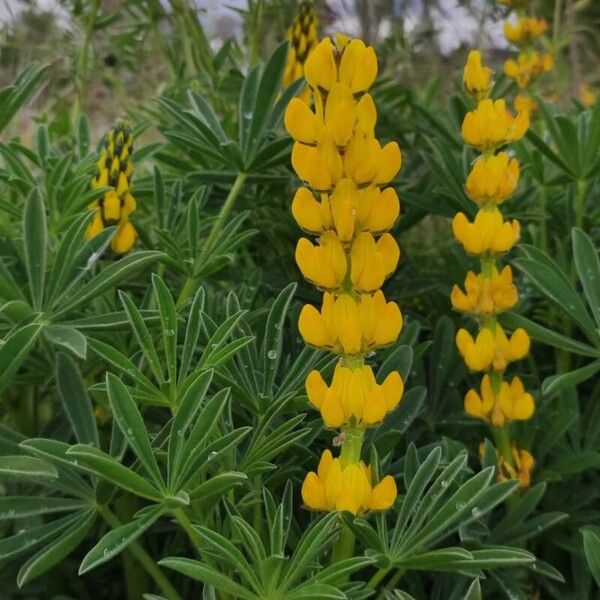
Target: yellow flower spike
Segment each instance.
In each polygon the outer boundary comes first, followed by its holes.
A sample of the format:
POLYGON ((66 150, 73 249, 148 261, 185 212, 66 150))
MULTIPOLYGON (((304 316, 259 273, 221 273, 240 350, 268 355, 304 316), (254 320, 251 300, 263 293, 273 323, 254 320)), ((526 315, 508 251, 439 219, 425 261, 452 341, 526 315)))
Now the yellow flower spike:
POLYGON ((504 221, 501 213, 495 206, 490 209, 483 209, 478 212, 472 224, 463 213, 457 213, 452 222, 453 233, 455 237, 468 253, 479 256, 488 255, 496 255, 506 253, 518 242, 520 235, 520 226, 518 221, 504 221))
POLYGON ((526 392, 521 380, 515 376, 509 384, 503 381, 499 395, 499 401, 503 412, 507 419, 512 420, 528 420, 533 415, 535 408, 535 404, 532 395, 526 392))
POLYGON ((504 201, 513 194, 518 184, 520 172, 519 163, 506 152, 501 152, 495 155, 481 157, 476 160, 466 180, 466 190, 471 199, 481 205, 493 203, 498 204, 504 201))
POLYGON ((328 91, 335 82, 337 78, 337 68, 334 55, 334 48, 330 38, 325 38, 318 44, 310 54, 307 59, 304 66, 304 71, 307 82, 313 90, 319 89, 328 91))
POLYGON ((517 46, 523 46, 530 45, 534 39, 543 35, 549 26, 545 18, 523 17, 515 23, 508 21, 504 21, 504 33, 506 40, 517 46))
POLYGON ((296 261, 304 277, 321 289, 334 290, 338 289, 344 281, 347 269, 347 259, 342 244, 334 232, 328 231, 321 236, 318 246, 314 246, 308 239, 302 237, 298 242, 295 255, 296 261))
POLYGON ((366 91, 373 83, 377 75, 378 68, 377 63, 377 58, 374 49, 366 46, 362 40, 354 39, 343 48, 340 62, 339 75, 340 80, 348 85, 354 94, 366 91))
POLYGON ((379 291, 372 295, 362 295, 357 301, 346 294, 336 297, 327 291, 324 295, 321 312, 311 305, 305 305, 300 314, 298 326, 305 343, 312 346, 351 356, 366 353, 393 343, 397 340, 402 326, 402 316, 396 302, 386 302, 383 292, 379 291))
POLYGON ((379 289, 387 277, 393 273, 397 266, 400 254, 399 248, 393 237, 387 233, 381 236, 376 242, 371 233, 363 232, 357 236, 352 246, 351 253, 351 279, 355 290, 361 293, 370 293, 379 289))
POLYGON ((356 423, 369 426, 379 423, 390 411, 394 410, 399 403, 403 394, 404 386, 402 379, 397 372, 393 372, 388 375, 382 384, 377 384, 371 367, 365 365, 352 369, 337 363, 330 388, 325 382, 319 372, 314 370, 309 373, 305 384, 308 398, 310 403, 321 412, 325 425, 330 428, 339 428, 355 419, 356 423))
POLYGON ((514 116, 506 108, 504 100, 498 100, 484 99, 479 103, 477 108, 466 115, 463 121, 461 132, 465 142, 483 152, 491 151, 502 145, 521 139, 529 127, 529 115, 523 111, 514 116))
POLYGON ((317 117, 305 102, 298 98, 293 98, 287 106, 284 116, 284 124, 288 132, 295 141, 307 144, 316 144, 320 134, 321 126, 317 117))
POLYGON ((483 328, 474 339, 468 331, 461 329, 456 334, 456 346, 471 371, 484 371, 491 368, 495 371, 500 372, 504 371, 509 363, 522 359, 529 352, 530 344, 530 338, 523 328, 519 328, 508 338, 500 324, 495 323, 493 328, 487 327, 483 328))
POLYGON ((312 510, 340 510, 346 510, 356 515, 372 510, 385 510, 391 507, 397 496, 397 491, 394 479, 390 476, 386 476, 378 484, 373 487, 369 468, 361 461, 357 463, 342 466, 340 458, 333 458, 329 450, 324 450, 317 472, 309 472, 305 478, 302 488, 302 496, 304 504, 312 510))
POLYGON ((498 314, 514 307, 518 300, 518 291, 512 280, 512 272, 511 267, 506 265, 499 274, 495 267, 491 277, 486 277, 482 274, 475 274, 472 270, 468 272, 465 281, 465 293, 457 285, 453 286, 451 294, 451 302, 454 309, 460 312, 468 313, 481 318, 487 318, 498 314))
POLYGON ((313 7, 313 3, 309 1, 305 1, 300 4, 298 11, 290 28, 288 29, 287 38, 290 42, 287 64, 284 73, 283 83, 286 87, 293 82, 303 76, 304 64, 308 56, 317 43, 318 20, 313 7))
POLYGON ((330 192, 342 175, 342 167, 341 158, 337 152, 334 144, 330 139, 326 139, 317 147, 313 147, 297 142, 293 146, 291 158, 293 167, 300 179, 304 181, 317 192, 330 192))
POLYGON ((469 53, 466 65, 463 74, 463 82, 466 90, 474 99, 478 101, 488 97, 491 89, 493 70, 482 65, 481 53, 477 50, 474 50, 469 53))

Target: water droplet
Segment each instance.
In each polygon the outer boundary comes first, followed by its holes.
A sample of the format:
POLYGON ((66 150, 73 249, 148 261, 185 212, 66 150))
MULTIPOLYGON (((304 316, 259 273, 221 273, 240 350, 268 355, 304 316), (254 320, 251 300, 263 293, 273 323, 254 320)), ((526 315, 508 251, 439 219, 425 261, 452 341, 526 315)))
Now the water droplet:
POLYGON ((479 518, 480 517, 482 513, 480 509, 477 507, 473 507, 471 512, 473 517, 475 518, 479 518))
POLYGON ((441 486, 442 488, 446 488, 449 484, 450 483, 446 480, 442 480, 441 482, 441 486))
POLYGON ((132 428, 128 428, 127 431, 127 435, 131 436, 133 435, 133 431, 132 428))
POLYGON ((272 350, 274 349, 268 351, 267 356, 270 360, 274 360, 277 358, 277 354, 276 350, 272 350))
POLYGON ((456 509, 458 510, 462 510, 464 508, 465 504, 464 502, 458 502, 456 505, 456 509))
POLYGON ((165 330, 165 335, 168 337, 173 337, 175 335, 175 331, 172 329, 169 329, 165 330))

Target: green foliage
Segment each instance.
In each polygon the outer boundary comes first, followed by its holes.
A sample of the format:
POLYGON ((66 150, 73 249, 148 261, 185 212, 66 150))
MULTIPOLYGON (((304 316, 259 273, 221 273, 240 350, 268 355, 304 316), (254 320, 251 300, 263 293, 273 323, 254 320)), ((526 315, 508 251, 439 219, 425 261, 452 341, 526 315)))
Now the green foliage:
MULTIPOLYGON (((600 599, 600 263, 599 259, 600 105, 553 108, 543 100, 531 130, 516 147, 522 167, 519 193, 507 203, 506 214, 521 219, 523 239, 511 260, 522 295, 518 308, 500 317, 505 328, 525 327, 534 342, 531 357, 519 373, 537 401, 532 426, 514 427, 520 446, 531 448, 537 463, 528 489, 498 478, 495 443, 481 424, 465 417, 461 400, 475 381, 458 356, 454 339, 462 318, 450 310, 448 293, 474 263, 454 246, 448 219, 458 211, 474 212, 463 185, 475 153, 461 145, 459 124, 467 108, 461 95, 443 95, 438 79, 418 88, 399 83, 394 63, 397 39, 384 44, 381 76, 373 90, 378 109, 378 137, 400 141, 404 165, 394 184, 403 202, 402 216, 392 233, 402 245, 401 269, 385 285, 385 295, 400 304, 406 321, 399 344, 368 359, 381 382, 393 369, 401 372, 406 389, 399 408, 365 434, 374 481, 390 472, 400 492, 391 510, 377 514, 312 513, 301 505, 300 484, 336 433, 324 430, 307 400, 304 382, 312 368, 331 375, 332 357, 301 344, 296 326, 301 305, 320 298, 299 276, 293 248, 300 233, 288 212, 296 182, 290 170, 291 141, 281 126, 286 104, 302 89, 302 81, 281 89, 288 49, 283 40, 284 3, 251 2, 244 12, 244 42, 227 41, 215 52, 195 12, 185 2, 129 2, 110 14, 98 2, 66 2, 79 46, 65 59, 73 73, 73 96, 32 119, 32 134, 0 141, 0 597, 5 598, 91 598, 320 600, 324 599, 427 600, 529 599, 592 600, 600 599), (126 108, 135 127, 134 178, 136 249, 120 258, 109 251, 115 226, 88 240, 89 206, 107 191, 90 187, 101 134, 91 107, 98 67, 107 48, 116 48, 117 70, 156 70, 164 80, 159 92, 127 96, 126 108)), ((9 132, 52 69, 33 64, 0 92, 0 132, 9 132)), ((124 91, 109 82, 110 103, 119 107, 124 91)))

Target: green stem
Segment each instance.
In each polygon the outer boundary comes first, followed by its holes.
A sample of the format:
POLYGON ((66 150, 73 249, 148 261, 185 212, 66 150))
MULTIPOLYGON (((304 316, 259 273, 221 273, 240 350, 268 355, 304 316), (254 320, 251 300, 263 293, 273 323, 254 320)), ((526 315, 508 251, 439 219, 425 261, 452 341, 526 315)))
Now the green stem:
POLYGON ((541 250, 546 254, 548 250, 548 241, 547 220, 546 216, 547 200, 547 191, 545 185, 540 185, 538 188, 539 192, 540 206, 541 219, 540 230, 540 244, 541 250))
MULTIPOLYGON (((354 553, 355 541, 355 535, 348 525, 344 522, 342 522, 340 535, 334 544, 331 559, 331 564, 334 564, 338 562, 352 557, 354 553)), ((338 580, 337 583, 340 584, 348 580, 346 575, 344 581, 338 580)))
POLYGON ((385 590, 389 590, 394 588, 394 587, 402 577, 404 574, 405 570, 403 569, 398 569, 394 576, 390 579, 381 592, 382 597, 385 592, 385 590))
POLYGON ((508 429, 505 427, 494 427, 493 430, 494 437, 497 449, 505 461, 512 466, 514 466, 513 462, 512 451, 509 436, 508 429))
POLYGON ((205 241, 193 266, 192 273, 187 279, 181 291, 176 305, 180 307, 196 292, 199 276, 198 271, 209 252, 212 248, 220 233, 233 207, 247 177, 247 173, 239 172, 229 193, 216 219, 208 236, 205 241))
MULTIPOLYGON (((137 541, 130 543, 127 550, 135 557, 148 574, 154 581, 168 600, 182 600, 182 598, 156 564, 154 560, 137 541)), ((123 525, 113 512, 106 506, 98 506, 98 512, 107 523, 114 529, 123 525)))
POLYGON ((577 180, 577 191, 575 207, 575 217, 576 227, 583 228, 585 213, 586 187, 586 180, 577 180))
POLYGON ((199 533, 195 530, 192 523, 189 518, 186 514, 182 509, 177 509, 172 512, 178 522, 188 535, 196 550, 200 556, 201 550, 201 537, 199 533))
POLYGON ((379 584, 389 572, 392 568, 390 565, 386 567, 380 567, 376 572, 371 578, 367 584, 367 589, 376 590, 379 584))

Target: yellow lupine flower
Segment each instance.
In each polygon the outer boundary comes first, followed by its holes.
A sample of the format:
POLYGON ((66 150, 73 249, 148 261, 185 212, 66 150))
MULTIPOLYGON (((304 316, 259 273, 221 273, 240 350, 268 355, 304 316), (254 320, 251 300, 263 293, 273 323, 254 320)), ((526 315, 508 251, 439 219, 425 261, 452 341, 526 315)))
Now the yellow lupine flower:
MULTIPOLYGON (((304 65, 307 58, 318 42, 318 19, 314 9, 312 1, 303 1, 300 5, 292 24, 289 28, 287 34, 287 38, 290 42, 286 67, 284 73, 283 80, 284 86, 287 86, 304 75, 304 65)), ((306 94, 302 94, 307 98, 306 94)))
POLYGON ((517 60, 511 59, 505 61, 503 70, 506 76, 514 80, 521 89, 526 88, 530 83, 533 80, 543 73, 553 69, 554 65, 554 61, 551 55, 547 53, 542 53, 541 55, 534 51, 519 53, 517 60))
POLYGON ((508 21, 504 21, 504 34, 506 39, 511 43, 518 46, 530 45, 534 39, 542 35, 547 30, 548 26, 547 20, 543 18, 527 17, 522 17, 515 24, 508 21))
POLYGON ((591 107, 595 104, 596 100, 596 94, 586 83, 581 83, 579 90, 580 100, 583 106, 587 108, 591 107))
POLYGON ((474 340, 468 331, 464 329, 459 329, 456 335, 456 344, 468 367, 473 371, 484 371, 490 368, 498 372, 504 371, 509 363, 522 359, 530 350, 530 338, 526 331, 518 327, 509 338, 497 322, 491 327, 485 327, 480 330, 474 340))
POLYGON ((469 53, 466 65, 463 74, 463 81, 466 91, 478 101, 488 97, 491 89, 493 71, 489 68, 482 65, 481 53, 477 50, 472 50, 469 53))
POLYGON ((464 408, 466 413, 471 416, 491 423, 495 427, 502 427, 509 421, 530 419, 535 409, 535 404, 532 395, 526 392, 521 381, 518 377, 514 377, 510 383, 502 381, 497 391, 494 390, 490 376, 486 374, 482 379, 479 393, 474 390, 468 390, 464 400, 464 408))
POLYGON ((386 302, 383 292, 379 291, 372 295, 361 295, 357 300, 346 294, 338 296, 325 292, 321 312, 311 305, 305 305, 300 314, 298 327, 305 343, 312 346, 348 355, 364 354, 397 341, 402 325, 402 317, 398 305, 394 302, 386 302))
POLYGON ((361 461, 355 464, 343 465, 339 458, 334 458, 329 450, 324 450, 316 472, 310 472, 306 475, 302 488, 302 497, 305 505, 309 508, 320 511, 345 510, 355 515, 370 511, 386 510, 391 507, 397 496, 397 489, 394 479, 389 475, 383 478, 377 485, 373 486, 370 468, 361 461))
POLYGON ((336 290, 341 286, 345 279, 347 268, 347 259, 342 244, 334 231, 327 231, 320 237, 319 244, 315 247, 307 238, 301 238, 297 244, 295 256, 298 265, 304 277, 321 289, 336 290))
POLYGON ((472 224, 462 212, 456 214, 452 222, 454 236, 463 246, 466 252, 479 256, 503 254, 510 250, 519 240, 520 232, 520 226, 518 220, 504 221, 501 212, 494 206, 479 210, 472 224))
POLYGON ((518 184, 520 173, 519 163, 506 152, 501 152, 495 155, 482 156, 476 160, 466 180, 466 191, 471 198, 480 205, 492 203, 499 204, 513 194, 518 184))
POLYGON ((337 363, 330 388, 327 385, 318 370, 311 371, 306 380, 306 389, 309 401, 313 406, 319 410, 326 426, 330 428, 338 428, 354 419, 359 424, 370 426, 382 421, 386 414, 394 410, 399 403, 403 394, 404 386, 402 379, 398 373, 394 371, 388 375, 382 384, 377 384, 371 367, 364 365, 354 369, 349 368, 337 363))
POLYGON ((526 488, 530 486, 531 480, 531 473, 535 465, 535 461, 533 455, 527 450, 523 449, 519 450, 514 443, 511 450, 514 467, 501 456, 498 457, 498 481, 502 482, 511 479, 518 479, 520 488, 526 488))
POLYGON ((387 233, 382 235, 376 242, 371 233, 363 232, 358 235, 352 244, 351 253, 351 279, 354 290, 360 293, 372 293, 379 289, 387 278, 395 271, 400 255, 399 247, 393 237, 387 233))
POLYGON ((111 241, 111 249, 118 254, 127 253, 132 247, 137 235, 134 227, 129 221, 129 216, 136 210, 136 202, 131 193, 131 178, 133 171, 132 155, 133 151, 133 133, 131 127, 126 121, 120 120, 108 133, 101 154, 97 163, 96 173, 91 182, 91 188, 111 187, 101 198, 89 207, 94 211, 94 215, 86 231, 86 239, 90 239, 102 231, 107 226, 117 225, 117 229, 111 241))
POLYGON ((513 104, 515 111, 520 112, 525 112, 531 116, 538 108, 538 104, 535 99, 530 96, 520 94, 515 97, 513 104))
POLYGON ((381 185, 389 183, 398 172, 401 166, 401 153, 397 142, 390 142, 382 147, 377 139, 359 135, 353 137, 347 147, 343 158, 345 176, 355 181, 357 185, 362 186, 372 184, 381 185))
POLYGON ((309 233, 317 235, 333 228, 342 242, 347 243, 362 231, 368 231, 375 235, 380 234, 392 228, 398 217, 400 210, 400 204, 396 191, 392 188, 381 189, 374 185, 361 189, 350 179, 344 178, 338 182, 331 194, 322 194, 320 203, 308 188, 298 188, 292 203, 292 213, 299 226, 309 233))
POLYGON ((464 141, 482 152, 487 152, 505 144, 520 140, 529 128, 529 117, 524 111, 513 116, 506 107, 505 101, 501 99, 494 101, 490 99, 480 101, 477 108, 466 115, 463 121, 461 130, 464 141))
POLYGON ((465 281, 465 293, 455 284, 451 293, 451 303, 455 310, 466 313, 482 318, 490 317, 512 308, 518 302, 518 291, 512 280, 512 272, 511 267, 506 265, 499 274, 495 266, 491 277, 486 277, 482 274, 475 274, 472 270, 468 272, 465 281))

